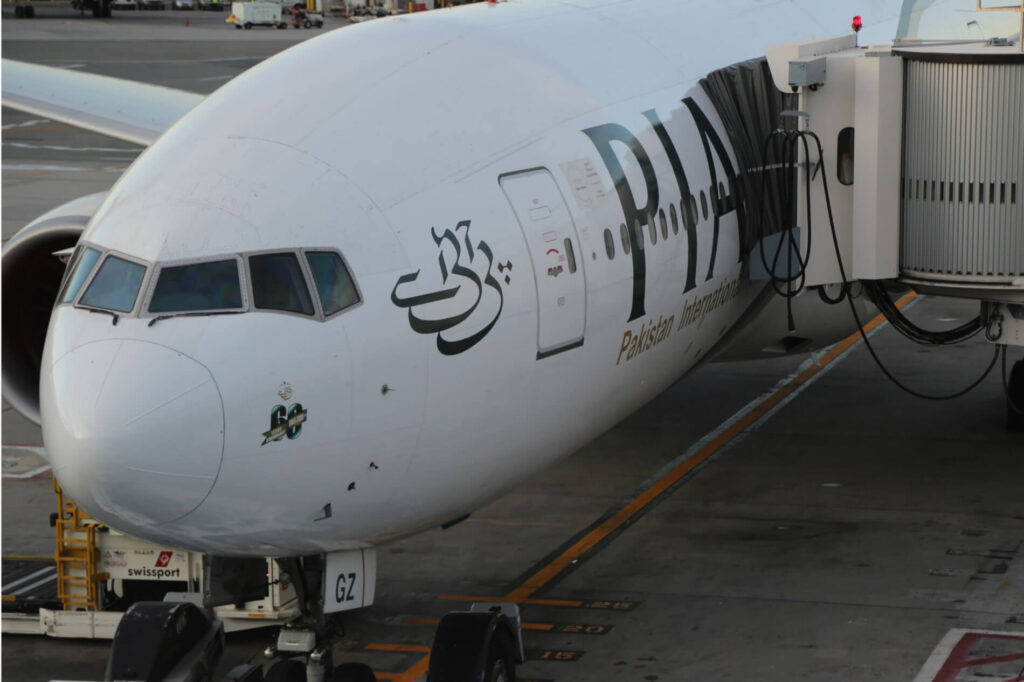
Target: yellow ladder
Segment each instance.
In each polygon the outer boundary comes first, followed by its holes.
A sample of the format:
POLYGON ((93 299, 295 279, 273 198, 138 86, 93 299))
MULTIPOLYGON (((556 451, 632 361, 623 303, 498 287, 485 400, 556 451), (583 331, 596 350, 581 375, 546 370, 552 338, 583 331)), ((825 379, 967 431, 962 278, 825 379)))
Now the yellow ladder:
POLYGON ((94 521, 71 500, 65 497, 59 484, 54 476, 53 486, 58 498, 58 513, 55 524, 56 532, 55 558, 57 569, 58 596, 66 610, 86 610, 95 611, 100 608, 100 594, 98 585, 107 579, 107 574, 97 572, 97 554, 95 542, 95 533, 102 525, 94 521))

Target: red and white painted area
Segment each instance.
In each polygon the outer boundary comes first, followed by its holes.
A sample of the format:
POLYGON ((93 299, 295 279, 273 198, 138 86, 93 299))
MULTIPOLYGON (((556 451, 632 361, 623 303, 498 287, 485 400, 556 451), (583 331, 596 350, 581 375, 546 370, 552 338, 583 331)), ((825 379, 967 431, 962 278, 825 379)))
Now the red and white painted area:
POLYGON ((948 632, 913 682, 972 682, 983 679, 995 682, 1024 682, 1024 632, 1007 632, 955 629, 948 632))

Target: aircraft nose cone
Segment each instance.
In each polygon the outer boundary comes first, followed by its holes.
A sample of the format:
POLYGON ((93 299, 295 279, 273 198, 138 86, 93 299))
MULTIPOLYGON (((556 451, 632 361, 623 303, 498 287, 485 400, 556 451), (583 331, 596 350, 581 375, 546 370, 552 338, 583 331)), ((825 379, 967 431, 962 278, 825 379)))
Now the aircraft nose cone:
POLYGON ((58 359, 40 384, 44 441, 56 478, 70 498, 92 515, 121 530, 173 521, 191 512, 206 498, 219 472, 224 444, 224 421, 222 400, 212 375, 203 365, 167 347, 133 340, 105 340, 85 344, 58 359))

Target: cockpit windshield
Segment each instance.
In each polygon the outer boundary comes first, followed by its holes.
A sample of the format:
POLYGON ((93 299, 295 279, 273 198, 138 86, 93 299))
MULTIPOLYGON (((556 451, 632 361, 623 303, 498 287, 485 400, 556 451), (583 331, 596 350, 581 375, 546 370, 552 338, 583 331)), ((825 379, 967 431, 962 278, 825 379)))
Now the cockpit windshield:
POLYGON ((209 315, 223 313, 243 313, 251 310, 274 311, 298 315, 323 322, 361 303, 360 291, 341 252, 328 248, 303 248, 270 252, 223 254, 201 261, 157 263, 149 277, 149 265, 131 256, 122 255, 94 245, 79 244, 72 255, 56 302, 111 312, 115 317, 132 316, 141 300, 139 317, 151 317, 150 326, 159 320, 182 315, 209 315))
POLYGON ((149 311, 154 313, 194 312, 230 310, 241 310, 243 306, 237 260, 230 259, 210 262, 162 267, 149 304, 149 311))
POLYGON ((145 266, 108 254, 79 301, 80 305, 127 314, 133 310, 146 272, 145 266))
POLYGON ((101 254, 98 250, 89 247, 79 246, 73 256, 67 271, 69 275, 65 280, 64 287, 59 299, 59 303, 67 303, 73 300, 92 271, 101 254))
POLYGON ((252 282, 254 305, 257 309, 262 308, 296 313, 313 316, 314 311, 305 280, 295 254, 291 252, 283 252, 250 256, 248 260, 252 282))
POLYGON ((330 251, 308 251, 306 257, 320 297, 324 315, 329 316, 359 302, 359 296, 353 281, 341 257, 338 253, 330 251))

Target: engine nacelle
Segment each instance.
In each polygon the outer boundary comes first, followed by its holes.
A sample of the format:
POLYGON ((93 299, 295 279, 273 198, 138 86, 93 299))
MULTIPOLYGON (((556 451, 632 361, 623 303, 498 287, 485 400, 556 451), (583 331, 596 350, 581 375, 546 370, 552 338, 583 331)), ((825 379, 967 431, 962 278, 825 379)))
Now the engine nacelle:
POLYGON ((2 390, 4 398, 19 412, 37 425, 40 421, 39 394, 39 378, 42 354, 51 313, 66 267, 53 253, 76 245, 87 224, 106 196, 104 192, 76 199, 46 213, 22 229, 4 245, 2 256, 2 390))

